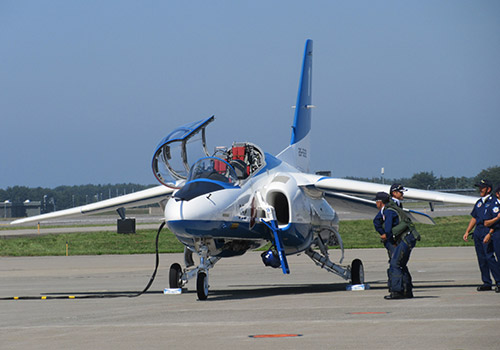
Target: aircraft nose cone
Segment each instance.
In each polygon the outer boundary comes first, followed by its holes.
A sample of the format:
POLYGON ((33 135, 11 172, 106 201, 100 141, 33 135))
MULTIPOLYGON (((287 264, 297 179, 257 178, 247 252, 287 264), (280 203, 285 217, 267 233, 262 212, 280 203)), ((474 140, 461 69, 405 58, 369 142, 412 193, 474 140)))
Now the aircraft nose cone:
POLYGON ((165 207, 164 217, 167 222, 174 222, 178 221, 193 222, 195 221, 200 222, 226 221, 236 215, 234 211, 237 191, 233 190, 222 190, 205 194, 189 200, 181 200, 177 198, 170 198, 165 207))
POLYGON ((182 209, 183 203, 184 201, 173 198, 171 198, 167 203, 165 207, 164 216, 167 223, 170 221, 182 220, 183 216, 182 213, 182 209))

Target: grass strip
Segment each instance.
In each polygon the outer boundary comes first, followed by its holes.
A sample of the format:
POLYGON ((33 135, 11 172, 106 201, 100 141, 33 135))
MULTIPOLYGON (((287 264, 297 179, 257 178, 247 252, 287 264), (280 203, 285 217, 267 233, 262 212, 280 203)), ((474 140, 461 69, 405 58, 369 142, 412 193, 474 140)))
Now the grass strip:
MULTIPOLYGON (((467 243, 462 238, 464 233, 470 220, 470 216, 451 216, 447 217, 441 217, 435 218, 436 225, 416 224, 416 227, 421 236, 421 240, 417 243, 417 247, 436 247, 459 246, 470 246, 474 245, 471 237, 467 243)), ((378 233, 374 230, 372 220, 356 220, 341 222, 340 227, 340 233, 346 249, 361 248, 378 248, 382 247, 378 233)))
MULTIPOLYGON (((66 243, 68 246, 68 255, 95 255, 118 254, 147 254, 155 252, 155 246, 156 230, 139 230, 134 234, 120 234, 102 231, 100 232, 57 234, 12 238, 0 239, 0 256, 62 256, 66 255, 66 243)), ((183 246, 170 231, 165 230, 160 234, 159 245, 159 249, 160 253, 174 253, 183 251, 183 246)))

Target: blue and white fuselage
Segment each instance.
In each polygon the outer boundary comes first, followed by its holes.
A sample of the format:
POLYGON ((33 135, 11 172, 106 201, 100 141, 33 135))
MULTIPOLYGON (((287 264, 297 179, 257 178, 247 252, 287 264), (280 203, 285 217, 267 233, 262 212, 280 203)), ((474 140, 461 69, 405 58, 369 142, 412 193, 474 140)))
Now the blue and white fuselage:
MULTIPOLYGON (((196 252, 200 244, 208 245, 209 255, 225 257, 240 255, 249 249, 253 249, 274 240, 272 233, 265 224, 260 221, 264 210, 260 198, 273 207, 276 213, 276 221, 286 254, 294 254, 309 248, 316 234, 327 227, 335 231, 338 227, 338 219, 335 212, 322 197, 312 198, 299 184, 306 181, 306 176, 284 162, 269 154, 264 154, 259 168, 245 179, 239 179, 235 182, 215 180, 205 171, 206 177, 191 179, 191 173, 183 188, 175 192, 165 207, 165 219, 169 228, 181 242, 196 252), (196 192, 194 196, 189 193, 196 192)), ((219 158, 204 158, 205 163, 208 159, 224 164, 226 173, 233 170, 228 162, 219 158)), ((258 150, 257 146, 251 145, 254 150, 258 150)), ((192 169, 198 167, 196 162, 192 169)))

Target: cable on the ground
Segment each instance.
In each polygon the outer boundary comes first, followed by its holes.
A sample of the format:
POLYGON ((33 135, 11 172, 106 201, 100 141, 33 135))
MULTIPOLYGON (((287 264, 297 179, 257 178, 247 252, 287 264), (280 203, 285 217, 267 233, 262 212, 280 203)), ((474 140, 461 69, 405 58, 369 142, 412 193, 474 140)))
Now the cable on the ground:
POLYGON ((89 299, 112 298, 127 297, 131 298, 140 296, 148 291, 152 284, 156 276, 157 270, 159 266, 159 235, 165 224, 165 221, 163 221, 158 230, 156 237, 156 262, 154 271, 146 287, 142 291, 133 293, 102 294, 71 295, 59 296, 44 295, 42 296, 25 296, 5 297, 1 297, 0 300, 43 300, 66 299, 89 299))

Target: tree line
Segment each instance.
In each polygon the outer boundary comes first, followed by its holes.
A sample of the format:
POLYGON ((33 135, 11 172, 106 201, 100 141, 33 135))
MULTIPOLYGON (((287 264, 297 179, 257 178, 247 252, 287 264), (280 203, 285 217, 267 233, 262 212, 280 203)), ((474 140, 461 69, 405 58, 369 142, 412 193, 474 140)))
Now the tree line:
POLYGON ((370 182, 391 184, 392 183, 400 183, 407 187, 429 190, 474 190, 474 184, 478 183, 481 179, 487 179, 494 184, 492 186, 500 186, 500 166, 494 166, 483 170, 473 177, 436 177, 431 170, 431 172, 422 172, 416 173, 410 178, 389 179, 380 177, 368 179, 368 178, 347 177, 351 179, 366 181, 370 182))
POLYGON ((7 189, 0 189, 0 203, 7 200, 13 203, 25 202, 26 200, 33 201, 39 201, 41 206, 41 212, 43 213, 75 207, 135 192, 155 186, 153 185, 144 185, 129 183, 127 184, 115 184, 95 185, 89 184, 85 185, 65 186, 59 186, 53 189, 40 187, 34 188, 19 186, 8 187, 7 189))
MULTIPOLYGON (((53 189, 40 187, 34 188, 19 186, 8 187, 7 189, 0 189, 0 203, 8 200, 13 203, 23 202, 27 200, 34 201, 41 201, 41 212, 50 212, 75 207, 134 192, 155 186, 153 185, 144 185, 128 183, 128 184, 87 185, 69 186, 59 186, 53 189)), ((481 179, 488 179, 496 186, 500 185, 500 166, 493 166, 480 172, 474 177, 437 177, 431 172, 420 172, 415 174, 409 178, 389 179, 380 177, 376 178, 366 178, 348 177, 346 178, 371 182, 391 184, 392 183, 400 183, 407 187, 430 190, 454 190, 473 189, 475 184, 481 179)))

